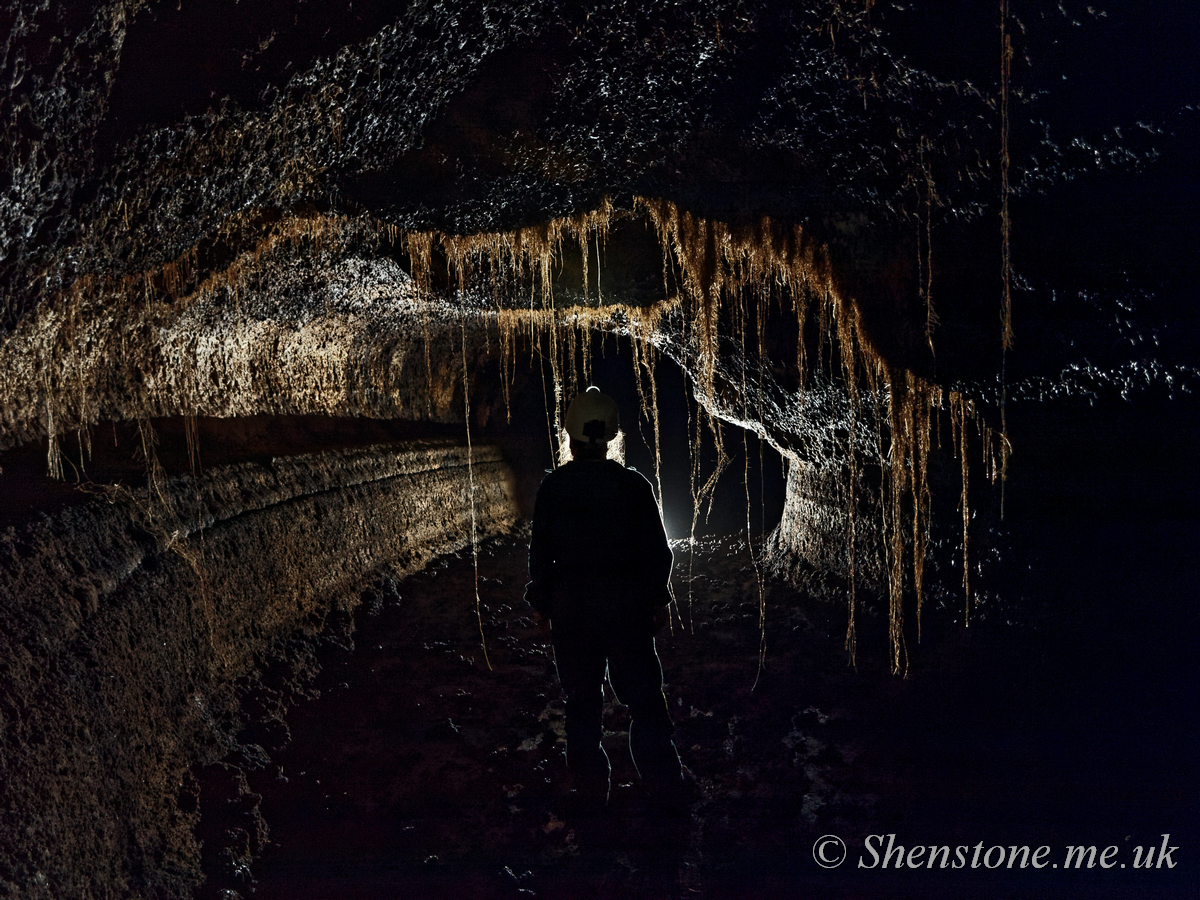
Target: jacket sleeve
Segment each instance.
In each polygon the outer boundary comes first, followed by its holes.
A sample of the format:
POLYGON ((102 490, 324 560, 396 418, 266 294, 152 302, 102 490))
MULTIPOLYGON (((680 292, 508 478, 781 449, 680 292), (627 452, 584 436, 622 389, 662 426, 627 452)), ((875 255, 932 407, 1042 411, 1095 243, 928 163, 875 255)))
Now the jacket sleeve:
POLYGON ((526 586, 525 599, 539 614, 549 617, 551 609, 553 562, 551 543, 549 539, 549 523, 552 489, 544 480, 538 491, 533 518, 528 561, 529 581, 526 586))
POLYGON ((649 602, 652 607, 664 606, 672 600, 669 583, 673 562, 673 556, 667 537, 662 517, 649 482, 639 474, 640 488, 638 495, 640 532, 638 543, 641 551, 643 574, 650 589, 649 602))

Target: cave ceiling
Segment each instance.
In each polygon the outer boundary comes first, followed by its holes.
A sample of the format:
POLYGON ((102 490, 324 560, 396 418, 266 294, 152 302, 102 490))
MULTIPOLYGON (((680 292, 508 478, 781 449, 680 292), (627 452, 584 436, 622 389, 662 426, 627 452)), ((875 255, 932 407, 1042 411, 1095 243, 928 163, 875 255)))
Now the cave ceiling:
MULTIPOLYGON (((920 318, 919 280, 929 277, 949 333, 935 353, 952 378, 996 338, 970 341, 981 306, 993 313, 1000 290, 1001 22, 998 10, 967 3, 812 2, 540 3, 211 2, 11 4, 4 52, 7 184, 3 234, 4 327, 83 278, 122 278, 158 269, 192 251, 202 274, 217 271, 287 217, 348 216, 398 228, 458 235, 505 232, 597 209, 607 199, 628 212, 635 196, 667 201, 694 215, 733 224, 772 220, 802 227, 815 246, 828 247, 836 272, 876 324, 874 339, 902 365, 932 368, 908 319, 920 318)), ((1091 5, 1012 3, 1005 25, 1013 51, 1008 103, 1012 234, 1021 274, 1032 280, 1059 276, 1063 288, 1148 279, 1195 235, 1178 235, 1172 209, 1193 197, 1194 176, 1178 171, 1195 135, 1195 14, 1174 3, 1091 5)), ((629 240, 613 267, 630 286, 662 285, 661 261, 629 240)))

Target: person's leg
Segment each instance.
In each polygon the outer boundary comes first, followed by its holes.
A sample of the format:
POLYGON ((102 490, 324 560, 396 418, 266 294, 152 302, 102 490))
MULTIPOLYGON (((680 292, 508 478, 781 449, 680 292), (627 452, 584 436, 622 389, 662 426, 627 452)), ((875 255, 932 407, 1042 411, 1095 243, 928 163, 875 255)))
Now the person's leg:
POLYGON ((584 635, 572 629, 558 628, 554 634, 555 662, 566 698, 567 764, 578 790, 585 798, 603 803, 607 801, 610 775, 609 760, 602 746, 603 685, 605 669, 605 657, 602 650, 584 635))
POLYGON ((671 738, 673 728, 666 699, 662 689, 662 671, 652 635, 627 635, 610 647, 608 665, 609 681, 620 702, 626 705, 630 714, 630 750, 640 776, 652 792, 676 787, 682 781, 682 768, 678 754, 671 738))

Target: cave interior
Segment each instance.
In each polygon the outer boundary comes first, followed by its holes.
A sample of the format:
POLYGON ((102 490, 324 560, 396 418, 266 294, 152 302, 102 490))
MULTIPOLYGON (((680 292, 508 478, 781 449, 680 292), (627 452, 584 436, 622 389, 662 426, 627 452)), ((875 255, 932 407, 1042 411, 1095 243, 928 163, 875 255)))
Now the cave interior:
MULTIPOLYGON (((1197 655, 1200 201, 1200 8, 1167 0, 960 2, 716 0, 549 2, 545 0, 177 0, 13 0, 1 14, 5 175, 0 256, 0 886, 3 897, 669 897, 1188 896, 1200 886, 1197 655), (561 419, 573 394, 594 382, 619 400, 623 457, 654 484, 676 555, 672 625, 659 637, 681 752, 699 791, 683 819, 663 824, 647 813, 626 757, 605 823, 562 819, 562 729, 552 659, 523 602, 525 528, 542 474, 559 463, 561 419), (1094 845, 1120 865, 855 871, 872 835, 925 846, 1094 845), (851 848, 845 868, 823 868, 813 842, 834 833, 851 848)), ((616 748, 628 723, 611 697, 605 723, 616 748)))

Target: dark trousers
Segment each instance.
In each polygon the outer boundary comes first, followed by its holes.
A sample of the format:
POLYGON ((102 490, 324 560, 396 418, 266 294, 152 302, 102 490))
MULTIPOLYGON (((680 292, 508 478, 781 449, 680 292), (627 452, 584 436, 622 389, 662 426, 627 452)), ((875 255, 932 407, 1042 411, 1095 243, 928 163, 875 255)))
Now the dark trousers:
POLYGON ((619 700, 630 712, 629 745, 638 773, 651 791, 670 787, 682 778, 681 762, 671 738, 673 727, 662 685, 662 667, 648 626, 622 629, 612 624, 555 618, 553 639, 557 669, 566 697, 567 765, 582 792, 601 797, 608 795, 610 771, 609 760, 602 746, 603 684, 607 672, 608 682, 619 700))

